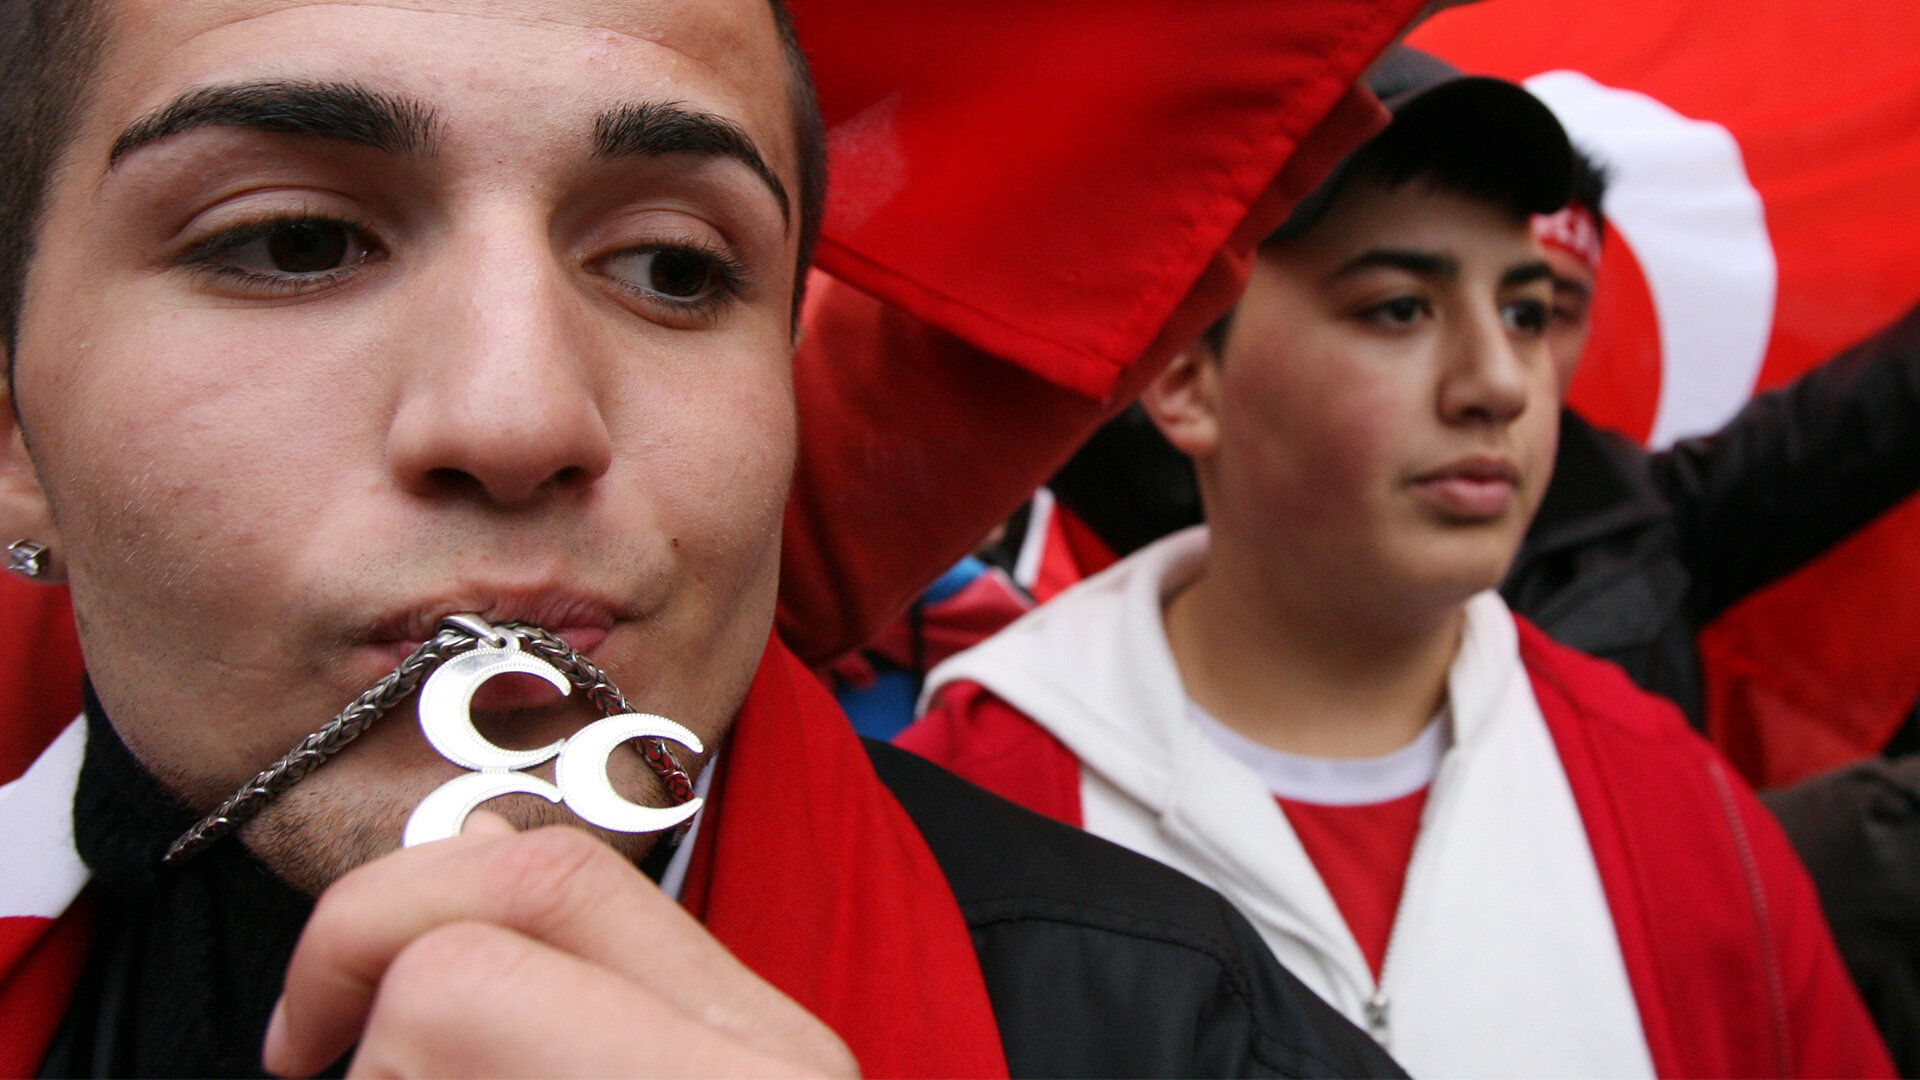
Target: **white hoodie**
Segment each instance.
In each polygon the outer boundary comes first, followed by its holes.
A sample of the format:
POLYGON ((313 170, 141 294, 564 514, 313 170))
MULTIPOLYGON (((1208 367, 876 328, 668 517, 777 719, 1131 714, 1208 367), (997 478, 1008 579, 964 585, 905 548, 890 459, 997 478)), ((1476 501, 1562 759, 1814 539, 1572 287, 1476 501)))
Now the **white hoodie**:
POLYGON ((1163 603, 1196 575, 1208 548, 1204 526, 1165 538, 1045 604, 985 643, 942 664, 928 677, 928 694, 955 680, 978 682, 1050 731, 1080 759, 1084 827, 1181 870, 1217 888, 1247 915, 1285 965, 1350 1019, 1373 1032, 1414 1076, 1648 1077, 1653 1067, 1605 898, 1579 813, 1520 659, 1512 616, 1494 592, 1471 599, 1460 649, 1448 676, 1453 735, 1426 804, 1379 985, 1309 857, 1260 777, 1202 733, 1194 721, 1163 629, 1163 603))

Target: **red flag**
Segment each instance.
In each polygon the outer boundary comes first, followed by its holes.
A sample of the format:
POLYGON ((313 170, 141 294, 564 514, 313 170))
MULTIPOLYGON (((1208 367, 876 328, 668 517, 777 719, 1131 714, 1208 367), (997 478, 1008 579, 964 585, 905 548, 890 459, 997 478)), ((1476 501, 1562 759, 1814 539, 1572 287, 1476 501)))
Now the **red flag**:
MULTIPOLYGON (((1579 7, 1546 0, 1502 0, 1445 14, 1411 40, 1471 71, 1523 80, 1554 107, 1576 141, 1611 166, 1610 233, 1595 313, 1595 337, 1569 399, 1589 419, 1657 445, 1718 428, 1751 394, 1789 380, 1897 317, 1920 296, 1920 262, 1910 250, 1920 230, 1920 106, 1920 8, 1904 0, 1862 0, 1839 9, 1809 0, 1625 0, 1579 7)), ((1880 749, 1920 692, 1920 502, 1910 500, 1822 559, 1734 607, 1703 633, 1710 727, 1755 784, 1781 784, 1880 749)))
POLYGON ((830 134, 834 175, 818 264, 836 277, 1069 389, 1102 398, 1149 344, 1303 142, 1336 109, 1354 78, 1421 6, 1416 0, 987 0, 966 4, 899 3, 895 0, 793 0, 790 7, 814 65, 830 134))

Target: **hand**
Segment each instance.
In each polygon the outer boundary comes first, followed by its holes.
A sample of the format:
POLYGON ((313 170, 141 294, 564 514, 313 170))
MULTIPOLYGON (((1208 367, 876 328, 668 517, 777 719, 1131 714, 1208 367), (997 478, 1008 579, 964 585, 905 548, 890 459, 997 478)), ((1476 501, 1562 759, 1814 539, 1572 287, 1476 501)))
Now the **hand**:
POLYGON ((345 875, 323 894, 294 952, 262 1053, 267 1070, 282 1076, 312 1076, 359 1042, 348 1076, 490 1075, 856 1076, 858 1064, 834 1032, 743 965, 627 860, 584 831, 556 826, 519 834, 502 817, 476 812, 463 835, 394 853, 345 875))

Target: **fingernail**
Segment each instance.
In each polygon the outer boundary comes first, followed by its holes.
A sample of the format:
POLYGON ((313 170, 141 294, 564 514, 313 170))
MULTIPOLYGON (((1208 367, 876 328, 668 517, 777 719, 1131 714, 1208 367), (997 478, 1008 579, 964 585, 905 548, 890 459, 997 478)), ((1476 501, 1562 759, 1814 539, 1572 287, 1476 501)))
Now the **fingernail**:
POLYGON ((462 829, 462 835, 491 836, 514 835, 518 830, 504 817, 486 810, 476 810, 469 815, 462 829))

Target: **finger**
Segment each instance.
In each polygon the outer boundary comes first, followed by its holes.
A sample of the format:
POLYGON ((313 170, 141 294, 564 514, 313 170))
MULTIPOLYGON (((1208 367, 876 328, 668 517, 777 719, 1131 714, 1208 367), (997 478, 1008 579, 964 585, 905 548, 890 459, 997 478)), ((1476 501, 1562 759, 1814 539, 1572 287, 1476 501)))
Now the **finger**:
POLYGON ((504 816, 482 809, 476 809, 469 814, 460 833, 465 836, 493 837, 515 835, 518 831, 504 816))
MULTIPOLYGON (((290 1059, 291 1050, 286 1046, 286 1009, 284 996, 278 1000, 271 1015, 263 1047, 263 1059, 268 1062, 283 1061, 291 1068, 297 1070, 303 1062, 290 1059)), ((473 837, 494 837, 514 835, 519 831, 505 818, 488 810, 475 810, 469 814, 459 835, 473 837)), ((281 1075, 291 1075, 283 1070, 281 1075)))
POLYGON ((507 836, 473 834, 399 852, 348 874, 323 896, 295 951, 265 1055, 270 1068, 284 1075, 309 1075, 339 1057, 358 1036, 383 976, 395 956, 417 937, 452 922, 481 921, 509 928, 643 984, 707 1025, 734 1032, 755 1045, 774 1046, 817 1039, 818 1022, 743 966, 677 905, 613 850, 579 829, 550 828, 507 836))
POLYGON ((700 1024, 660 996, 609 971, 510 930, 483 923, 455 923, 425 934, 396 956, 376 998, 349 1076, 660 1075, 683 1076, 762 1076, 819 1074, 838 1063, 778 1058, 700 1024), (510 975, 511 992, 499 991, 501 975, 510 975))

